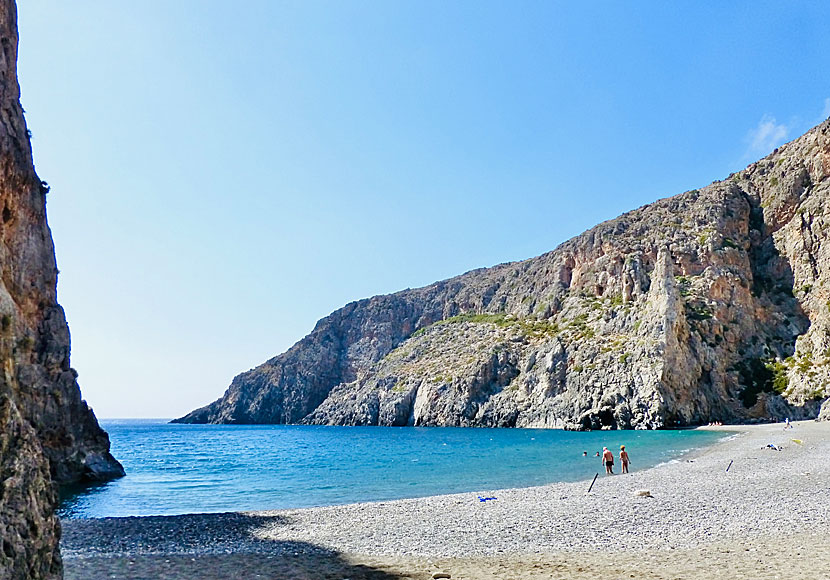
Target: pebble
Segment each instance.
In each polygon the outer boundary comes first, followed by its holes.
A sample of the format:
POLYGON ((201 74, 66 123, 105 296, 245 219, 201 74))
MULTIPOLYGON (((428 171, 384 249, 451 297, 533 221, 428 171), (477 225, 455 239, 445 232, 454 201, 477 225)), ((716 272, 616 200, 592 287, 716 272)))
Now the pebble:
POLYGON ((405 500, 284 511, 120 518, 64 520, 61 546, 64 559, 90 555, 263 553, 272 554, 345 553, 377 555, 411 555, 433 558, 598 550, 610 547, 620 550, 685 548, 729 542, 745 542, 750 548, 754 537, 780 532, 783 524, 788 534, 830 535, 830 502, 826 502, 826 483, 830 478, 830 423, 798 422, 795 427, 805 446, 786 445, 783 451, 758 458, 752 456, 761 444, 780 441, 780 425, 763 425, 735 428, 745 432, 695 455, 694 462, 676 462, 632 473, 630 478, 617 476, 598 479, 590 494, 584 494, 590 481, 554 484, 524 489, 490 490, 405 500), (634 501, 644 491, 658 495, 658 501, 634 501), (499 498, 497 502, 479 502, 478 496, 499 498), (813 477, 802 478, 807 465, 813 477), (723 466, 735 459, 728 474, 723 466))

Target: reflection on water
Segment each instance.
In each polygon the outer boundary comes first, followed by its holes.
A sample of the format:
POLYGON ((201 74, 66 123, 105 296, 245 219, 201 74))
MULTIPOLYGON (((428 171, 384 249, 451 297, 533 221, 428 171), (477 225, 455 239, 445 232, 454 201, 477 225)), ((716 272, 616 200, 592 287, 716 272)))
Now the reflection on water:
POLYGON ((65 518, 86 517, 83 506, 90 502, 97 502, 96 496, 106 492, 106 490, 113 482, 96 482, 72 484, 61 486, 59 490, 59 515, 65 518))

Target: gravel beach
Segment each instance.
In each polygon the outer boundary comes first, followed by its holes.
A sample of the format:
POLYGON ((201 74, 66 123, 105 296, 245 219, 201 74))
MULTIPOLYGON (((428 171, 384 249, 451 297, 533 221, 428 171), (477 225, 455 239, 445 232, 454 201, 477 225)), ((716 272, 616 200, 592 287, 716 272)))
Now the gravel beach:
POLYGON ((721 428, 729 439, 676 461, 627 475, 599 476, 590 493, 586 492, 591 481, 383 502, 298 510, 133 518, 63 520, 62 550, 67 579, 112 578, 306 578, 310 579, 549 578, 779 578, 830 579, 830 424, 807 421, 785 431, 781 424, 721 428), (479 495, 496 499, 480 502, 479 495))

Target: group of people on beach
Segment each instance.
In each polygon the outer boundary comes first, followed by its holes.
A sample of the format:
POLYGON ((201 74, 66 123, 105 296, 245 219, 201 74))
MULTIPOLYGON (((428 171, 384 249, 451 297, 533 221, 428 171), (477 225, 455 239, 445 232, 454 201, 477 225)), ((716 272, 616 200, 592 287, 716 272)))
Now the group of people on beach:
MULTIPOLYGON (((602 454, 597 450, 595 457, 601 457, 602 464, 605 466, 606 474, 613 475, 614 455, 607 447, 603 447, 602 454)), ((621 445, 619 455, 621 466, 621 474, 629 473, 629 467, 630 461, 628 453, 625 449, 625 445, 621 445)), ((587 456, 587 451, 583 451, 583 456, 587 456)))

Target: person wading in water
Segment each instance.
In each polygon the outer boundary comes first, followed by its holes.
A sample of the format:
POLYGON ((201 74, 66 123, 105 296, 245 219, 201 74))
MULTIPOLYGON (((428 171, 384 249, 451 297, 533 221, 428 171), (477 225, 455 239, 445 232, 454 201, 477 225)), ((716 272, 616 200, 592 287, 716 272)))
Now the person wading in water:
POLYGON ((604 446, 602 456, 602 461, 605 466, 606 470, 606 474, 614 474, 612 469, 614 461, 613 453, 604 446))
POLYGON ((623 473, 629 473, 629 469, 628 467, 630 462, 628 454, 625 449, 625 445, 621 445, 620 449, 621 471, 623 473))

